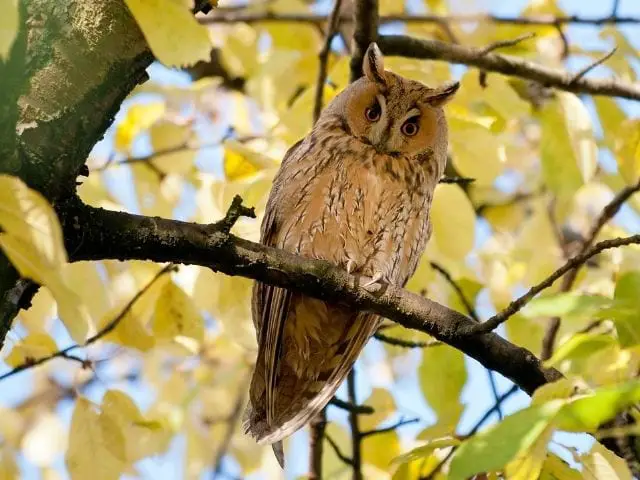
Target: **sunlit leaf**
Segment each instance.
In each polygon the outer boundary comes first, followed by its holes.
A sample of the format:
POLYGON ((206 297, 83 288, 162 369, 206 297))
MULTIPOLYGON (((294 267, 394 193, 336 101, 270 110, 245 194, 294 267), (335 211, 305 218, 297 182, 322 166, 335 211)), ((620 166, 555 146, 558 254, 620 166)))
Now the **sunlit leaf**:
POLYGON ((424 445, 416 448, 395 458, 393 461, 394 464, 399 464, 411 462, 415 460, 427 458, 435 450, 441 448, 445 448, 459 445, 461 441, 454 437, 444 437, 429 441, 424 445))
POLYGON ((629 183, 637 182, 640 175, 640 119, 631 119, 622 123, 616 134, 616 139, 614 149, 621 176, 629 183))
POLYGON ((187 337, 199 343, 202 342, 204 335, 204 325, 202 317, 195 307, 192 300, 188 297, 184 291, 173 282, 169 282, 163 288, 159 296, 152 325, 153 332, 159 339, 173 340, 177 337, 187 337))
POLYGON ((266 168, 272 168, 277 164, 273 160, 249 148, 237 141, 229 140, 224 145, 225 149, 223 165, 226 178, 231 181, 238 180, 251 176, 259 171, 266 168))
POLYGON ((4 13, 0 18, 0 61, 6 61, 8 58, 10 50, 17 35, 19 27, 19 15, 18 0, 0 0, 0 11, 4 13))
POLYGON ((555 351, 552 357, 546 362, 548 366, 553 366, 557 365, 564 360, 569 359, 581 358, 586 357, 601 349, 603 349, 615 343, 615 340, 610 335, 587 333, 579 333, 574 335, 567 341, 559 346, 555 351))
POLYGON ((131 147, 132 143, 139 134, 150 127, 164 115, 165 111, 165 102, 152 102, 150 103, 136 104, 129 107, 123 120, 117 124, 115 132, 115 147, 124 152, 128 152, 131 147))
POLYGON ((389 470, 392 461, 400 452, 400 443, 397 430, 383 433, 370 436, 365 438, 362 445, 363 455, 365 462, 372 464, 384 471, 389 470))
POLYGON ((50 355, 58 351, 55 341, 51 336, 45 333, 32 333, 15 345, 14 345, 9 354, 4 360, 7 365, 14 367, 28 363, 50 355))
POLYGON ((189 9, 188 2, 181 0, 125 0, 128 7, 136 20, 156 58, 166 66, 188 66, 200 61, 208 60, 212 46, 207 28, 199 24, 189 9))
POLYGON ((68 450, 66 454, 66 465, 73 480, 92 478, 98 480, 114 480, 118 479, 126 466, 125 440, 122 431, 112 419, 99 413, 91 402, 83 397, 78 397, 71 421, 68 450))
POLYGON ((611 305, 610 299, 596 295, 581 295, 573 293, 559 293, 559 294, 543 296, 534 299, 522 310, 522 314, 528 318, 557 316, 562 317, 568 316, 577 317, 591 316, 603 308, 611 305))
POLYGON ((544 462, 543 469, 540 476, 540 480, 581 480, 582 478, 581 473, 574 469, 573 469, 565 462, 557 456, 553 454, 549 454, 544 462))
POLYGON ((589 454, 581 457, 582 471, 583 475, 582 478, 586 480, 631 480, 633 477, 625 461, 621 458, 617 456, 597 441, 593 446, 589 454))
POLYGON ((553 427, 549 426, 536 440, 529 448, 518 453, 518 455, 506 465, 504 469, 505 477, 511 480, 535 480, 539 478, 547 453, 547 445, 550 440, 553 433, 553 427))
POLYGON ((360 417, 360 425, 363 430, 373 430, 382 422, 388 418, 392 413, 396 411, 396 405, 392 395, 388 390, 380 388, 374 388, 371 394, 362 404, 372 407, 375 410, 373 414, 360 417))
POLYGON ((522 452, 530 448, 547 432, 550 423, 564 405, 564 400, 555 400, 544 404, 529 407, 505 418, 502 422, 490 428, 475 435, 461 444, 454 455, 451 464, 449 478, 453 480, 463 480, 479 472, 490 471, 500 469, 522 452))
POLYGON ((188 143, 193 134, 189 125, 180 125, 167 121, 160 121, 151 126, 150 131, 150 136, 151 142, 154 152, 152 162, 159 170, 165 173, 171 173, 186 174, 193 168, 193 164, 196 154, 196 150, 188 145, 188 143))
POLYGON ((431 210, 431 220, 433 224, 433 236, 431 241, 436 243, 439 250, 454 259, 462 260, 467 253, 472 249, 475 238, 475 214, 472 206, 463 191, 456 185, 440 184, 436 189, 431 210), (451 209, 451 205, 456 205, 455 209, 451 209))

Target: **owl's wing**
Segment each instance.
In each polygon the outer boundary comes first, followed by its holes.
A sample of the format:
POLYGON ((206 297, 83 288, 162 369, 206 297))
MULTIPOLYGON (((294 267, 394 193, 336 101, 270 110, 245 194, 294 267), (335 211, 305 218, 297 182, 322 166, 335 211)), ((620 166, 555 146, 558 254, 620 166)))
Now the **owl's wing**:
MULTIPOLYGON (((263 371, 254 373, 254 377, 262 378, 265 395, 267 423, 271 423, 274 415, 274 394, 276 378, 278 370, 278 359, 282 346, 282 340, 285 322, 291 299, 291 294, 288 290, 257 282, 254 287, 253 298, 253 319, 257 334, 259 351, 256 369, 263 368, 263 371)), ((261 244, 277 247, 279 228, 278 220, 282 215, 282 210, 285 205, 286 199, 282 198, 281 189, 282 178, 276 177, 267 205, 261 231, 261 244)), ((283 159, 280 173, 284 165, 293 159, 299 147, 303 140, 300 140, 287 151, 283 159)), ((280 464, 283 464, 281 444, 274 445, 274 452, 280 464)), ((256 385, 252 385, 252 390, 261 388, 256 385)), ((257 429, 262 427, 253 426, 257 429)))

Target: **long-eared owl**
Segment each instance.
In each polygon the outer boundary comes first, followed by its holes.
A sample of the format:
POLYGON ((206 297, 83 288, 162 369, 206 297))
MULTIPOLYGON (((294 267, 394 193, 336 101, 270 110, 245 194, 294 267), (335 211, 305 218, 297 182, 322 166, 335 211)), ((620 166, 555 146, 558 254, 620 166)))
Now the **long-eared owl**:
MULTIPOLYGON (((310 133, 288 150, 273 183, 261 229, 261 242, 306 257, 330 261, 354 274, 369 277, 369 284, 381 282, 403 287, 414 272, 431 233, 429 214, 433 193, 445 167, 447 152, 447 127, 443 106, 458 91, 458 82, 434 88, 384 70, 382 55, 376 44, 371 44, 363 59, 364 76, 345 88, 324 110, 310 133)), ((358 355, 379 326, 382 319, 375 315, 328 303, 280 288, 256 282, 253 296, 253 319, 256 327, 259 348, 244 425, 245 430, 262 443, 272 445, 279 462, 283 465, 282 440, 302 427, 328 403, 352 367, 358 355)))

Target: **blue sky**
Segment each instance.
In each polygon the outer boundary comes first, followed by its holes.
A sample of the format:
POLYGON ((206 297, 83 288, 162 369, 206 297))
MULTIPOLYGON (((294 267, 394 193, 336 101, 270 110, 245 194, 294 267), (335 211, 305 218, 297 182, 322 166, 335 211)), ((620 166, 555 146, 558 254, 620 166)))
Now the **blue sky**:
MULTIPOLYGON (((467 358, 469 381, 463 393, 463 400, 467 407, 460 426, 460 433, 467 431, 494 402, 487 380, 487 372, 476 362, 467 358)), ((415 377, 409 377, 394 385, 393 393, 399 406, 399 414, 408 417, 418 417, 421 421, 418 426, 409 426, 402 429, 403 435, 410 435, 422 429, 435 418, 424 401, 415 377)), ((177 440, 167 455, 142 461, 139 467, 144 479, 181 478, 184 442, 177 440)), ((32 387, 33 374, 25 373, 5 381, 0 392, 0 405, 8 406, 13 405, 29 395, 32 387)), ((569 14, 575 13, 585 16, 604 16, 610 13, 612 1, 592 0, 562 0, 559 5, 569 14)), ((304 431, 296 434, 295 441, 289 443, 295 445, 288 454, 289 467, 286 477, 293 478, 307 470, 307 435, 304 431)), ((568 30, 569 41, 582 47, 606 50, 613 45, 598 39, 599 29, 587 26, 570 26, 568 30)), ((106 381, 91 387, 89 397, 99 399, 107 388, 123 388, 133 395, 143 409, 151 400, 150 392, 130 384, 121 383, 115 385, 106 381)), ((517 15, 527 2, 520 0, 505 1, 485 0, 483 4, 494 14, 517 15)), ((158 65, 154 65, 148 70, 152 79, 164 83, 183 84, 189 80, 182 74, 170 71, 158 65)), ((112 179, 121 186, 117 193, 126 206, 136 211, 133 191, 127 185, 126 169, 118 169, 118 176, 112 179)), ((504 412, 513 412, 528 404, 528 396, 519 392, 504 403, 504 412)), ((620 0, 619 14, 640 16, 640 3, 636 0, 620 0)), ((358 398, 363 401, 370 393, 371 385, 364 371, 358 375, 358 398)), ((583 449, 590 444, 584 436, 563 435, 556 440, 583 449)), ((381 346, 372 340, 364 353, 369 364, 382 355, 381 346)), ((626 225, 640 226, 637 216, 624 209, 616 220, 626 225)), ((640 47, 640 29, 627 26, 620 27, 636 47, 640 47)), ((21 462, 24 479, 39 479, 37 470, 25 462, 21 462)), ((193 206, 189 196, 176 212, 176 217, 184 218, 193 206)), ((54 335, 60 346, 71 342, 59 324, 54 335)), ((640 114, 638 103, 626 101, 622 103, 628 112, 636 116, 640 114)), ((72 402, 63 402, 59 410, 64 419, 70 419, 72 402)), ((330 419, 344 423, 347 419, 341 411, 331 407, 330 419)), ((587 59, 572 59, 567 64, 570 69, 577 70, 587 63, 587 59)), ((97 155, 105 155, 111 142, 108 135, 106 140, 96 148, 97 155)), ((497 374, 499 391, 504 392, 510 388, 511 383, 497 374)), ((486 239, 488 232, 480 224, 477 236, 479 245, 486 239)), ((149 144, 143 140, 137 146, 138 154, 148 153, 149 144)), ((595 76, 609 75, 609 71, 602 66, 589 74, 595 76)), ((232 474, 235 470, 233 461, 227 461, 224 468, 232 474)), ((480 308, 480 315, 485 319, 493 313, 486 308, 480 308)), ((109 379, 108 369, 100 374, 103 379, 109 379)), ((20 338, 21 331, 10 334, 13 339, 20 338)), ((346 398, 344 388, 339 391, 339 396, 346 398)), ((59 460, 56 467, 63 468, 63 460, 59 460)), ((210 478, 210 472, 205 472, 202 478, 210 478)), ((610 161, 605 155, 601 160, 605 163, 610 161)), ((7 370, 1 365, 0 374, 7 370)), ((462 72, 464 67, 459 67, 455 71, 462 72)))

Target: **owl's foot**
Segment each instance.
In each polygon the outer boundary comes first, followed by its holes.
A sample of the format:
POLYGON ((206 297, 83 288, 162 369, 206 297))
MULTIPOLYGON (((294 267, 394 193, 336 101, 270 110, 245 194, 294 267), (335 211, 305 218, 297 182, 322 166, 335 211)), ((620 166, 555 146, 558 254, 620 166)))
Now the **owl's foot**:
POLYGON ((379 271, 376 271, 370 280, 360 286, 369 292, 373 293, 377 292, 382 286, 382 282, 381 281, 383 277, 383 273, 379 271))
POLYGON ((350 259, 350 260, 347 261, 346 268, 347 273, 351 274, 355 269, 356 265, 355 261, 350 259))

